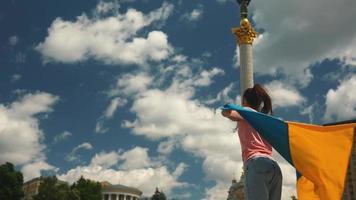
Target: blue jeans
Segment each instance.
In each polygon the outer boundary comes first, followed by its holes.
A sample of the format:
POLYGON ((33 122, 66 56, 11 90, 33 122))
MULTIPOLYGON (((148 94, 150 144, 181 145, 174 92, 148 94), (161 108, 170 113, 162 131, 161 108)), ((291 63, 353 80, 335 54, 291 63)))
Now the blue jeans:
POLYGON ((245 166, 245 192, 246 200, 281 200, 282 182, 282 174, 279 165, 275 161, 265 157, 256 157, 248 160, 245 166))

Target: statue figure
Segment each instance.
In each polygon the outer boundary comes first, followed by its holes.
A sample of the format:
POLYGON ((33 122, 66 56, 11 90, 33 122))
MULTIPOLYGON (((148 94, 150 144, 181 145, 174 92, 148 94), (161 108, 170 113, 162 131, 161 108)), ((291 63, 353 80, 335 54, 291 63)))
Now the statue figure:
POLYGON ((247 18, 248 16, 248 10, 247 8, 251 0, 237 0, 237 2, 240 6, 241 19, 247 18))

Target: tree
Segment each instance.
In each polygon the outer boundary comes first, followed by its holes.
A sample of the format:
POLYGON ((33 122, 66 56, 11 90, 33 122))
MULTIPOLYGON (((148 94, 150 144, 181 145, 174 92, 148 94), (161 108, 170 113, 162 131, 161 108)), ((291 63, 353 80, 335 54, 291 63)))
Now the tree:
POLYGON ((41 177, 41 183, 38 190, 38 195, 37 193, 34 197, 33 195, 33 200, 80 200, 74 192, 70 190, 70 187, 66 183, 58 181, 58 180, 55 176, 51 176, 49 177, 41 177))
POLYGON ((156 190, 152 197, 151 196, 151 200, 166 200, 166 197, 164 193, 163 192, 158 190, 158 188, 156 188, 156 190))
POLYGON ((80 177, 80 179, 75 183, 71 186, 72 191, 77 191, 80 197, 80 199, 84 200, 97 200, 102 198, 101 195, 101 184, 98 182, 93 181, 82 177, 80 177))
POLYGON ((23 182, 23 176, 21 172, 15 171, 14 167, 15 166, 11 163, 8 162, 0 166, 0 199, 20 200, 24 195, 22 188, 23 182))

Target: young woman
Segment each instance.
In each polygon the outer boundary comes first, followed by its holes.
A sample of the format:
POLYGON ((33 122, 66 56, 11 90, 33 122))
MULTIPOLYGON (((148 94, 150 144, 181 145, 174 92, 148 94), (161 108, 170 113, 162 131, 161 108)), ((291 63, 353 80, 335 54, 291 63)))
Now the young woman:
MULTIPOLYGON (((263 139, 255 129, 249 125, 249 123, 240 116, 237 111, 231 110, 223 110, 222 115, 238 123, 238 133, 241 145, 245 174, 245 195, 247 200, 280 200, 281 198, 282 176, 280 168, 277 163, 272 157, 272 147, 267 141, 263 139)), ((270 97, 264 88, 261 85, 257 84, 252 88, 248 88, 243 95, 243 106, 258 112, 261 112, 267 114, 272 114, 272 103, 270 97)))

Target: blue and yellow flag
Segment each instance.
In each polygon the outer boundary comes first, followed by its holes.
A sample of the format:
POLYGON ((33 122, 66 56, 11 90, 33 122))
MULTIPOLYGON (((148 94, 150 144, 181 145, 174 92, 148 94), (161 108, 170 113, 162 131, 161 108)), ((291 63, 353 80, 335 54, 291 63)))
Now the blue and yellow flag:
POLYGON ((307 124, 285 121, 272 116, 250 110, 237 105, 228 104, 221 108, 225 110, 235 110, 271 144, 289 163, 295 167, 299 175, 297 181, 297 192, 299 200, 341 200, 344 189, 345 180, 354 137, 354 131, 356 123, 328 126, 319 126, 307 124))

